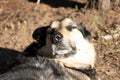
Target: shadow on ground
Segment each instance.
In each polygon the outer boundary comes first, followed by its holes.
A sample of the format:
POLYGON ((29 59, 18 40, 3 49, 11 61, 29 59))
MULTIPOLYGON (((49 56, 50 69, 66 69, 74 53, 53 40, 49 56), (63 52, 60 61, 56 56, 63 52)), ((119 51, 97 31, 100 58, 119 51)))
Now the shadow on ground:
MULTIPOLYGON (((77 1, 64 0, 41 0, 41 3, 47 4, 51 6, 52 7, 58 8, 59 7, 68 7, 75 8, 77 6, 79 9, 84 7, 85 5, 85 3, 75 2, 77 1)), ((28 0, 31 2, 37 2, 37 0, 28 0)))

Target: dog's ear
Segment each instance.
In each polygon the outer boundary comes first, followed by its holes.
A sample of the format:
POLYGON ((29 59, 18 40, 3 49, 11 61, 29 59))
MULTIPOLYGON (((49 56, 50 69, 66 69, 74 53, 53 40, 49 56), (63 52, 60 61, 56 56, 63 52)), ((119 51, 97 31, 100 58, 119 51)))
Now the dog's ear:
POLYGON ((84 38, 89 39, 91 39, 91 34, 81 23, 78 28, 81 32, 82 33, 84 38))
POLYGON ((33 36, 33 40, 34 38, 37 42, 38 43, 41 45, 45 45, 47 33, 47 28, 48 30, 49 26, 45 26, 43 27, 37 28, 33 33, 32 38, 33 36))

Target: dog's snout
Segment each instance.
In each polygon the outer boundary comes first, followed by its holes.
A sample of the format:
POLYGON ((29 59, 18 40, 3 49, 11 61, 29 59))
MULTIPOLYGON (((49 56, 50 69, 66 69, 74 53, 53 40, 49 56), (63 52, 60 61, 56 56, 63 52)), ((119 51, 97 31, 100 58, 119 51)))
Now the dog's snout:
POLYGON ((55 34, 54 37, 56 41, 60 41, 62 38, 63 37, 59 34, 55 34))
POLYGON ((53 38, 54 43, 56 43, 62 41, 63 35, 59 33, 54 33, 53 38))

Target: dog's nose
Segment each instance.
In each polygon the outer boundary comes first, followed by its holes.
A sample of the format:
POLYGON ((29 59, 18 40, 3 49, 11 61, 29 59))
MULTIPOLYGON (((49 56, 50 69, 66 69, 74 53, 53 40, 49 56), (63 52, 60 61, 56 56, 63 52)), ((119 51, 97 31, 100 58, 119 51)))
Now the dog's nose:
POLYGON ((62 41, 63 35, 57 32, 58 33, 54 33, 53 38, 53 42, 56 43, 62 41))

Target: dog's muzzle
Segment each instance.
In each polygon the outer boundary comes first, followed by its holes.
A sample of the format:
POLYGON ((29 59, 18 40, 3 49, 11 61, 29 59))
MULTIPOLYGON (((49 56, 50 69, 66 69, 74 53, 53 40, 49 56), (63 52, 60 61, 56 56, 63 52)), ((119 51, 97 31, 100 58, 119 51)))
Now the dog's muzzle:
POLYGON ((48 29, 48 33, 49 33, 52 44, 52 48, 53 54, 51 54, 55 57, 67 57, 69 55, 76 53, 76 48, 72 48, 72 46, 70 46, 69 42, 68 44, 68 41, 64 42, 64 36, 59 32, 53 29, 48 29), (66 44, 67 43, 67 46, 66 44))

